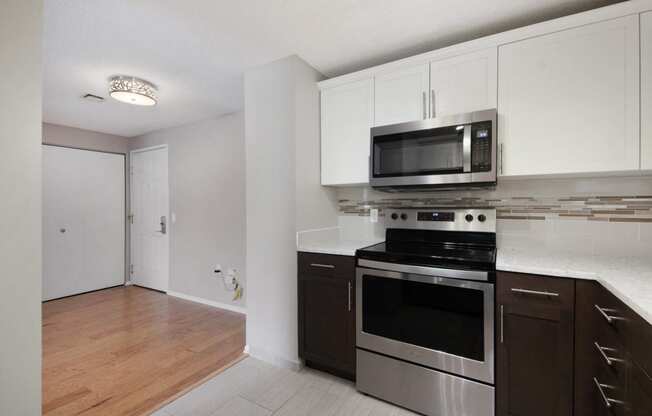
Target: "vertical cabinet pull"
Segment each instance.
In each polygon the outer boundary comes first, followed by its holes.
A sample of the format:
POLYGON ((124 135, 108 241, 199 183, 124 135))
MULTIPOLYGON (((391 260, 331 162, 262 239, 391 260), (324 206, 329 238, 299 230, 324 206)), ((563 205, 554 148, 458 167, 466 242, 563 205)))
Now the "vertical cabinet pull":
POLYGON ((623 404, 624 402, 614 399, 608 397, 605 392, 604 389, 613 389, 614 387, 609 385, 603 384, 601 384, 594 376, 593 380, 607 408, 611 408, 613 404, 623 404))
POLYGON ((348 283, 348 312, 351 312, 352 306, 352 298, 351 294, 352 290, 352 285, 350 281, 348 283))
POLYGON ((504 305, 500 305, 500 342, 501 344, 504 343, 504 305))
POLYGON ((499 165, 500 163, 499 169, 501 176, 503 173, 503 143, 500 143, 499 148, 499 154, 500 152, 499 161, 499 165))
POLYGON ((436 117, 435 98, 435 91, 431 89, 430 92, 430 102, 431 118, 435 118, 436 117))
POLYGON ((424 90, 422 93, 422 117, 424 120, 427 119, 427 100, 426 96, 427 94, 424 90))
POLYGON ((621 362, 624 360, 617 358, 611 357, 606 354, 606 352, 616 352, 616 350, 612 348, 603 347, 598 344, 598 342, 594 342, 594 345, 602 357, 605 361, 607 365, 611 366, 616 362, 621 362))
POLYGON ((623 320, 626 319, 618 316, 611 315, 608 313, 613 313, 618 311, 614 309, 605 308, 601 308, 599 305, 595 304, 594 306, 598 311, 605 319, 609 324, 611 324, 615 323, 615 321, 623 320))

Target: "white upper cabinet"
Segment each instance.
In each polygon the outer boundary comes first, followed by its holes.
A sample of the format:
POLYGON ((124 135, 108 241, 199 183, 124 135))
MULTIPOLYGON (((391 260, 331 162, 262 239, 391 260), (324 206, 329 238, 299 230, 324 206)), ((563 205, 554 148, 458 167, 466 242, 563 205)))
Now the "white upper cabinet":
POLYGON ((641 168, 647 170, 652 170, 652 12, 648 12, 641 15, 641 113, 641 168))
POLYGON ((376 75, 374 80, 375 96, 375 125, 378 126, 425 119, 428 115, 429 64, 423 64, 376 75))
POLYGON ((525 175, 564 174, 634 170, 639 169, 639 42, 638 15, 633 15, 549 34, 505 45, 499 48, 498 134, 501 150, 499 173, 503 175, 525 175))
POLYGON ((493 47, 488 49, 441 60, 432 61, 430 68, 430 86, 431 92, 429 97, 431 117, 464 113, 474 111, 495 108, 497 99, 497 48, 493 47))
POLYGON ((374 100, 373 79, 369 78, 321 90, 321 185, 343 185, 368 183, 369 169, 370 129, 373 125, 374 115, 374 100))

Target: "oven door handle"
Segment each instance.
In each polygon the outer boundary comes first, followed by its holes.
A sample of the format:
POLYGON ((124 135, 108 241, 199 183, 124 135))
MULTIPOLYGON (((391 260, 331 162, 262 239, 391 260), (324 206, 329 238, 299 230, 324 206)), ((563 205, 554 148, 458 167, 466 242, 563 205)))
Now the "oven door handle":
POLYGON ((489 273, 485 271, 470 270, 452 269, 429 267, 383 262, 374 260, 358 259, 358 266, 362 267, 396 272, 446 278, 471 280, 480 281, 489 281, 489 273))

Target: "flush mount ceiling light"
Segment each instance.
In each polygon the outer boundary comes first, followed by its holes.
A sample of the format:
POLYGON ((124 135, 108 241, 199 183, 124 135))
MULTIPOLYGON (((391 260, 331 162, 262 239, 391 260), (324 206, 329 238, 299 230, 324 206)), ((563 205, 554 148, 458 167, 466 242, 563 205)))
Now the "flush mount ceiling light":
POLYGON ((155 85, 145 80, 129 76, 115 76, 109 79, 109 93, 111 97, 119 101, 126 103, 143 106, 154 106, 157 102, 157 89, 155 85))

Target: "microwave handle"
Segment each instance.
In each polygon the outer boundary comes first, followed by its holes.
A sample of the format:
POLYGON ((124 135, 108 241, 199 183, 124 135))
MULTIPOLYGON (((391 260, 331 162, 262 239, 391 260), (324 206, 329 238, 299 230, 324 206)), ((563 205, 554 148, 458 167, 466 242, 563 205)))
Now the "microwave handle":
POLYGON ((471 172, 471 135, 472 125, 468 124, 464 125, 463 140, 463 172, 468 173, 466 172, 471 172))

